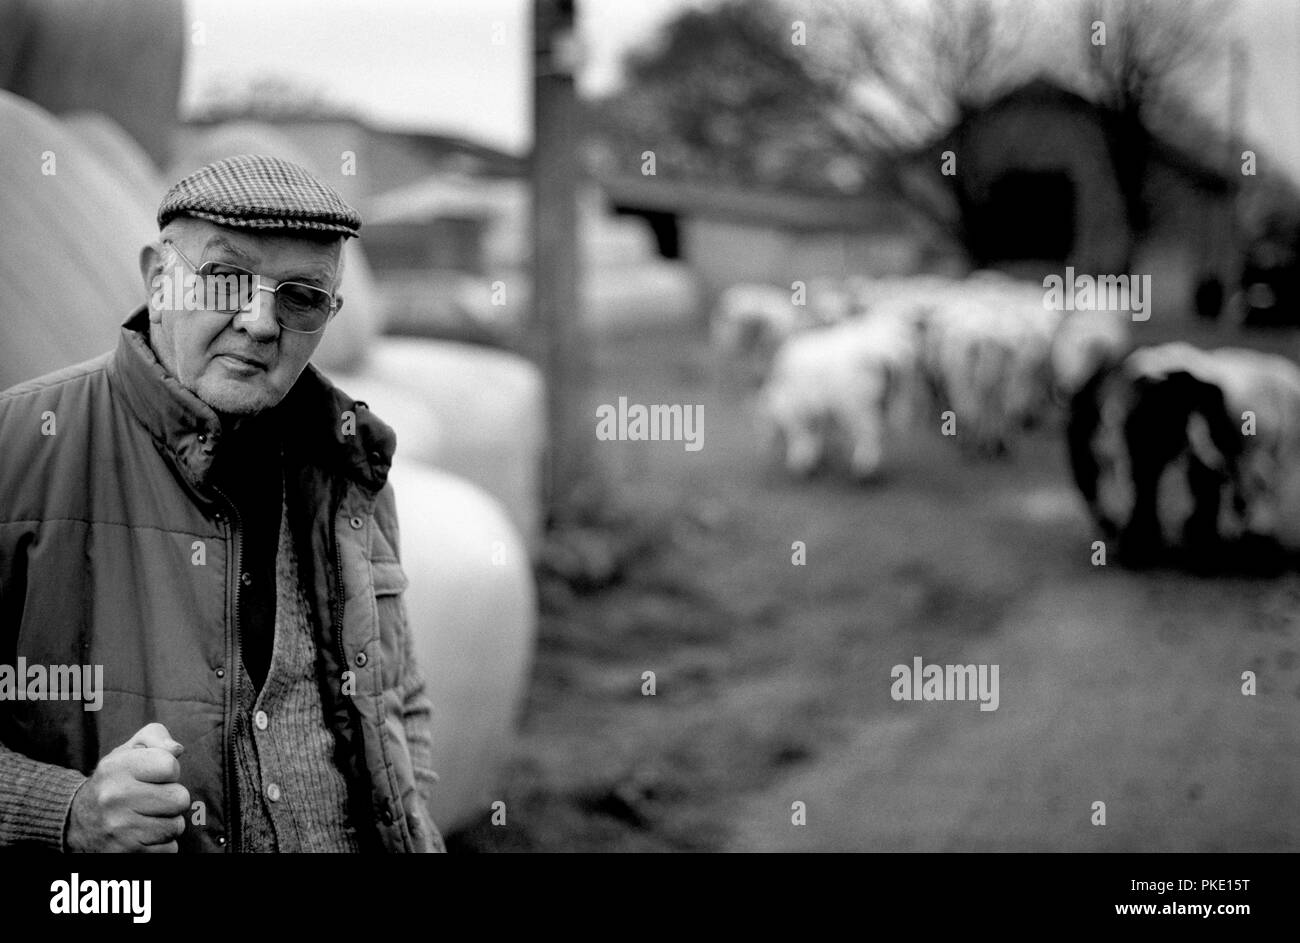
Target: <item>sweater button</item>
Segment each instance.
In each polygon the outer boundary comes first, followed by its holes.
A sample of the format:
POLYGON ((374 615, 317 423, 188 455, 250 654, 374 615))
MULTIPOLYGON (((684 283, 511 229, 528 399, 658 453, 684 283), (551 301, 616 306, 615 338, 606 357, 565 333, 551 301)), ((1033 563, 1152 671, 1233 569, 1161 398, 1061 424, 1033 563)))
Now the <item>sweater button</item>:
POLYGON ((355 662, 358 667, 364 667, 369 659, 364 652, 360 652, 356 655, 355 662))
POLYGON ((250 573, 244 572, 241 576, 241 582, 243 586, 247 586, 251 585, 252 581, 252 577, 250 573))
POLYGON ((216 676, 219 678, 225 678, 225 671, 223 667, 218 667, 215 671, 216 676))
POLYGON ((358 530, 362 528, 364 524, 363 520, 358 516, 354 516, 350 518, 349 524, 352 528, 358 530))
POLYGON ((269 725, 269 718, 265 711, 260 710, 256 712, 254 719, 254 723, 259 730, 265 731, 269 725))
POLYGON ((273 802, 278 802, 281 797, 281 789, 277 783, 271 783, 266 788, 266 794, 268 799, 273 802))

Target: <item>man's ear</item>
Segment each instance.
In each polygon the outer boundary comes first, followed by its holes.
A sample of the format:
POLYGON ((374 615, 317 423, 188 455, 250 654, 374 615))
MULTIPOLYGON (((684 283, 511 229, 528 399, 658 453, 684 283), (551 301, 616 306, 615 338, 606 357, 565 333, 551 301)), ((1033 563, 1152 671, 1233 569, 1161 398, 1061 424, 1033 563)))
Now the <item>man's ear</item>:
POLYGON ((338 294, 335 296, 336 304, 335 311, 335 315, 341 312, 344 302, 344 297, 342 294, 338 294))
POLYGON ((157 280, 164 268, 163 258, 158 245, 150 243, 140 249, 139 262, 141 275, 145 289, 150 322, 159 323, 161 319, 161 309, 153 303, 157 286, 157 280))

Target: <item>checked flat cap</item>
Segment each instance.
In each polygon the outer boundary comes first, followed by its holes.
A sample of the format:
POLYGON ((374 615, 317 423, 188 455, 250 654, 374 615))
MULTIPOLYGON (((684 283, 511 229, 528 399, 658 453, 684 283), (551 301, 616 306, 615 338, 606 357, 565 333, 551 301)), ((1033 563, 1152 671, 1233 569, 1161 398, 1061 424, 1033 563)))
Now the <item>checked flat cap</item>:
POLYGON ((174 218, 185 216, 194 217, 234 228, 290 234, 296 232, 336 233, 345 237, 357 237, 361 224, 360 216, 334 190, 319 181, 300 166, 278 158, 260 155, 242 155, 223 159, 207 165, 176 183, 163 198, 157 217, 160 229, 174 218))

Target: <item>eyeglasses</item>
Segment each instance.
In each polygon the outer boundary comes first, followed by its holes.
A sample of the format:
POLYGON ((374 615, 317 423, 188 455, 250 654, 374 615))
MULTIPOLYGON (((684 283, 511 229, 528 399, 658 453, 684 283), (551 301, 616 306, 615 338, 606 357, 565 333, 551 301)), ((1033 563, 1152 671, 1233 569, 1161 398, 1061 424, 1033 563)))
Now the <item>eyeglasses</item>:
POLYGON ((200 301, 205 309, 225 314, 234 314, 248 309, 259 291, 272 292, 276 303, 276 318, 282 328, 293 333, 310 334, 320 333, 339 308, 339 301, 333 294, 318 287, 291 281, 278 282, 274 288, 261 284, 266 279, 239 266, 215 261, 205 261, 196 267, 171 240, 163 240, 201 279, 200 301))

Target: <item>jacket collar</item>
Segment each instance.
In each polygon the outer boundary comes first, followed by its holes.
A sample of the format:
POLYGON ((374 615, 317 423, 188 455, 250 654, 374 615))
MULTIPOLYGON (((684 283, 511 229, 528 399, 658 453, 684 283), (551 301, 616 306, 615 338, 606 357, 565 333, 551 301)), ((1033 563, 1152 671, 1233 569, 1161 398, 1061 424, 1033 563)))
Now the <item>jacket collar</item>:
MULTIPOLYGON (((140 307, 122 324, 119 342, 109 367, 110 379, 128 407, 191 486, 203 492, 210 486, 213 463, 222 446, 223 430, 219 415, 168 373, 149 345, 147 307, 140 307)), ((268 418, 275 423, 286 447, 329 473, 345 476, 374 494, 385 486, 397 439, 392 429, 368 411, 368 406, 345 395, 310 363, 278 406, 269 411, 268 418)))

